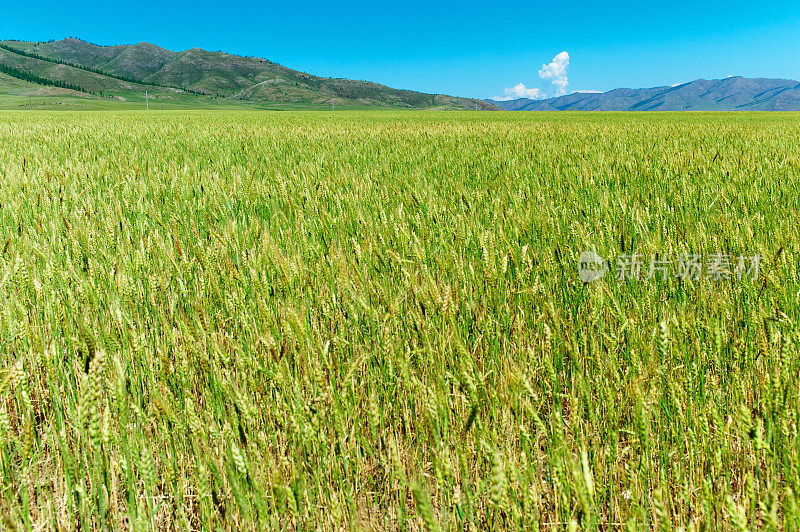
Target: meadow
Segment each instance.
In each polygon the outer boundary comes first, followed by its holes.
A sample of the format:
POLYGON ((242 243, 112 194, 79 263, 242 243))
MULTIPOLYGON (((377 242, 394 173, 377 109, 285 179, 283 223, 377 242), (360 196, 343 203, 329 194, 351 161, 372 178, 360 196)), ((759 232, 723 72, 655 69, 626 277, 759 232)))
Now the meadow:
POLYGON ((8 529, 368 529, 424 530, 795 529, 800 527, 800 327, 800 284, 798 277, 800 114, 560 114, 461 112, 12 112, 0 113, 0 519, 8 529), (586 285, 578 276, 578 255, 587 249, 609 258, 625 253, 761 255, 758 277, 617 279, 612 274, 586 285))

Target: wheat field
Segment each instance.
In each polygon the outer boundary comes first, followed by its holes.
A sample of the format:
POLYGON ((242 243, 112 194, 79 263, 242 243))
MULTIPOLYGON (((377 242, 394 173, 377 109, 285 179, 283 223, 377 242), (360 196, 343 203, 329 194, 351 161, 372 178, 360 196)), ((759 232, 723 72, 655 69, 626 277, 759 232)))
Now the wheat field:
POLYGON ((77 113, 11 112, 0 114, 0 512, 4 528, 21 530, 154 529, 448 530, 793 529, 800 527, 800 380, 800 283, 798 277, 800 114, 580 114, 385 112, 114 112, 77 113), (587 249, 609 258, 628 253, 672 258, 690 254, 763 257, 757 276, 616 279, 613 274, 588 284, 579 279, 578 256, 587 249))

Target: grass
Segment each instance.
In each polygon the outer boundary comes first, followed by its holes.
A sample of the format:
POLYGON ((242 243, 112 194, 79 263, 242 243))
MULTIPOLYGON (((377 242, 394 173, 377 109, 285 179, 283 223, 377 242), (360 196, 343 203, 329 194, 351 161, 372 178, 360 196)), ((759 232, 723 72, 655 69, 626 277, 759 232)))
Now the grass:
MULTIPOLYGON (((37 87, 0 94, 0 111, 112 111, 119 112, 142 111, 146 109, 145 97, 132 94, 124 101, 73 94, 41 94, 41 88, 37 87)), ((170 100, 150 99, 150 107, 152 111, 244 111, 267 110, 293 111, 302 110, 329 110, 331 105, 295 104, 275 104, 260 102, 236 102, 222 99, 191 97, 170 100)))
MULTIPOLYGON (((121 112, 146 110, 147 103, 143 92, 130 91, 119 93, 114 97, 85 94, 43 86, 15 79, 0 73, 0 111, 116 111, 121 112)), ((150 97, 149 103, 151 111, 327 111, 331 109, 331 102, 319 103, 287 103, 247 100, 240 100, 183 94, 165 95, 160 93, 150 97)), ((335 100, 335 112, 346 111, 388 110, 388 108, 356 104, 335 100)), ((443 106, 432 110, 452 110, 443 106)))
POLYGON ((333 113, 154 112, 84 113, 11 112, 0 115, 0 511, 6 528, 437 529, 578 528, 793 529, 800 525, 798 270, 797 257, 800 114, 563 114, 351 112, 333 113), (617 281, 609 277, 585 286, 577 277, 577 256, 587 248, 609 257, 625 252, 761 254, 764 258, 759 279, 617 281))

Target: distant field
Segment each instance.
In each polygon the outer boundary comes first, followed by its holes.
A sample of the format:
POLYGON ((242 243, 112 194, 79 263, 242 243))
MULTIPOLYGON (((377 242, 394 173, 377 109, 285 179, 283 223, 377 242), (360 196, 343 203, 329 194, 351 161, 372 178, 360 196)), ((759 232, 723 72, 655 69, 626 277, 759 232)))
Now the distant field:
POLYGON ((0 516, 7 528, 402 529, 622 528, 793 529, 800 526, 800 328, 800 287, 797 258, 800 223, 800 114, 573 114, 389 112, 18 112, 0 112, 0 516), (677 269, 683 254, 730 257, 722 273, 694 280, 647 274, 651 255, 677 269), (612 260, 607 276, 586 285, 579 279, 578 256, 587 249, 612 260), (617 281, 615 260, 637 252, 645 259, 640 278, 617 281), (736 271, 738 256, 762 257, 759 273, 736 271))
MULTIPOLYGON (((133 93, 125 96, 125 100, 96 96, 58 88, 41 86, 8 77, 0 74, 0 111, 146 111, 147 103, 143 94, 133 93)), ((293 110, 330 110, 330 104, 293 104, 258 102, 240 102, 221 98, 188 96, 178 96, 168 100, 157 97, 151 98, 149 103, 151 111, 202 111, 293 110)), ((356 107, 347 106, 347 110, 360 110, 356 107)), ((339 110, 345 108, 340 105, 339 110)))

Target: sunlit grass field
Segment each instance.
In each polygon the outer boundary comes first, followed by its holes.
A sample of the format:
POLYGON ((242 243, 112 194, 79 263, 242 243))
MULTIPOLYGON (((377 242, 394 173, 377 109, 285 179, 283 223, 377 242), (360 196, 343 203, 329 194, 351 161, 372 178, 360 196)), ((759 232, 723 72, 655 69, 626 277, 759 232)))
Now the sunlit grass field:
POLYGON ((686 528, 793 529, 800 526, 800 287, 797 258, 800 223, 800 114, 578 114, 374 112, 234 112, 0 113, 0 519, 11 529, 387 529, 414 530, 686 528), (603 255, 760 254, 758 277, 616 280, 613 274, 586 285, 578 277, 578 255, 588 249, 603 255))

